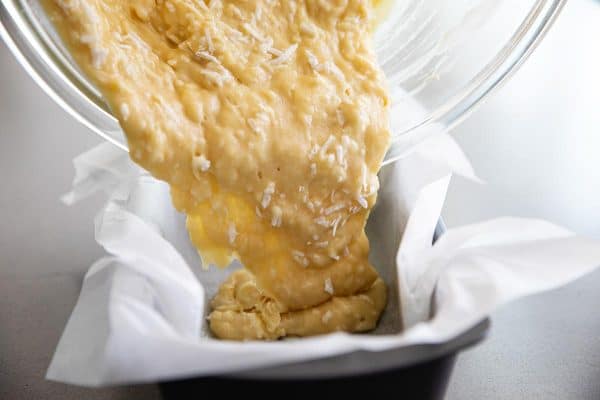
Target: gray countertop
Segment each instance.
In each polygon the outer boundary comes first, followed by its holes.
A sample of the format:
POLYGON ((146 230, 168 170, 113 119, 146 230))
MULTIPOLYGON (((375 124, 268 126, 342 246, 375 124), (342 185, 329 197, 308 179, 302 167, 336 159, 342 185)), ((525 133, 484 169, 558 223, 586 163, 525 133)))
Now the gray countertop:
MULTIPOLYGON (((512 80, 457 130, 455 135, 486 185, 475 185, 456 178, 452 183, 444 212, 446 223, 452 226, 503 215, 509 215, 544 218, 585 235, 600 238, 600 95, 600 53, 597 40, 600 35, 600 3, 587 0, 571 0, 544 42, 512 80)), ((483 344, 460 355, 449 387, 448 400, 489 399, 600 399, 600 315, 597 310, 600 303, 600 270, 590 276, 558 290, 509 304, 493 314, 490 336, 483 344)))
POLYGON ((77 299, 84 273, 91 263, 103 253, 94 241, 92 218, 102 203, 100 198, 92 199, 70 208, 59 202, 60 195, 69 189, 73 174, 71 161, 74 156, 100 142, 98 138, 88 132, 48 98, 20 68, 0 40, 0 156, 0 280, 0 399, 131 399, 135 398, 160 399, 157 386, 92 390, 45 381, 44 374, 63 328, 77 299))
MULTIPOLYGON (((92 218, 102 199, 91 199, 68 209, 57 200, 69 188, 73 173, 71 158, 100 142, 59 108, 25 75, 2 43, 0 48, 0 227, 0 399, 158 399, 159 395, 156 385, 91 390, 44 381, 45 369, 77 297, 85 269, 102 254, 93 239, 92 218)), ((516 215, 544 217, 591 236, 600 237, 600 158, 596 154, 600 148, 600 82, 595 71, 600 71, 600 52, 591 50, 591 38, 600 36, 600 9, 587 0, 572 0, 551 36, 514 80, 457 131, 457 137, 488 185, 478 186, 457 179, 453 182, 444 215, 450 227, 499 215, 516 215), (586 24, 581 15, 596 21, 586 24)), ((600 318, 596 310, 600 301, 600 271, 565 288, 510 304, 493 314, 490 339, 460 356, 449 388, 448 399, 600 399, 600 318)))

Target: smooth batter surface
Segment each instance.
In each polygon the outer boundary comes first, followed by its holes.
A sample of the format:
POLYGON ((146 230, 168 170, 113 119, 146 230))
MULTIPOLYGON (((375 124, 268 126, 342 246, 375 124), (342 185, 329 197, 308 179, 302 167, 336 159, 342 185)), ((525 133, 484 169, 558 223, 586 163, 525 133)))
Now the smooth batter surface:
POLYGON ((171 186, 175 207, 188 214, 187 227, 205 263, 227 266, 233 258, 239 258, 247 269, 231 275, 211 302, 210 327, 217 337, 232 339, 274 339, 288 335, 302 336, 336 331, 362 331, 374 328, 387 299, 385 286, 368 260, 369 244, 363 229, 370 209, 374 205, 378 186, 377 172, 389 143, 388 99, 383 77, 371 49, 369 26, 372 4, 367 0, 210 0, 48 0, 47 9, 78 63, 101 90, 126 133, 132 159, 171 186))

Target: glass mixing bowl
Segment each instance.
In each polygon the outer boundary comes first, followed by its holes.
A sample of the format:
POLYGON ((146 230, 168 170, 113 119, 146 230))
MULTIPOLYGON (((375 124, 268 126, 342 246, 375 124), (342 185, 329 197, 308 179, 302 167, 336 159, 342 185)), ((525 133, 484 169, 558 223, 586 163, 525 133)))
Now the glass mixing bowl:
MULTIPOLYGON (((377 55, 389 81, 392 94, 393 145, 386 156, 386 163, 392 162, 412 145, 419 142, 434 132, 451 129, 466 117, 479 104, 514 73, 541 40, 567 0, 386 0, 378 9, 378 24, 374 34, 377 55), (415 100, 425 112, 403 112, 403 108, 414 106, 415 100)), ((38 0, 0 0, 0 34, 18 60, 45 92, 74 117, 94 132, 123 149, 127 150, 126 141, 118 123, 94 86, 83 76, 70 57, 43 11, 38 0)))

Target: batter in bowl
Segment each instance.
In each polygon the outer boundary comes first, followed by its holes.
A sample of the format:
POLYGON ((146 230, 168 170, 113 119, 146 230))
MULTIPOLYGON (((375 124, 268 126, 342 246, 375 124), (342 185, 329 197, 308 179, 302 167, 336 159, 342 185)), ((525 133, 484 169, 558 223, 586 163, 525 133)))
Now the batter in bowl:
POLYGON ((174 205, 186 214, 189 233, 205 264, 228 265, 235 257, 246 267, 227 278, 211 302, 210 328, 217 337, 236 340, 275 339, 289 335, 304 336, 339 331, 357 332, 373 329, 386 303, 386 287, 368 260, 369 246, 364 227, 378 190, 377 173, 389 144, 388 97, 383 77, 372 50, 370 29, 373 4, 367 0, 47 0, 46 9, 77 62, 102 92, 126 134, 132 159, 158 178, 170 183, 174 205))

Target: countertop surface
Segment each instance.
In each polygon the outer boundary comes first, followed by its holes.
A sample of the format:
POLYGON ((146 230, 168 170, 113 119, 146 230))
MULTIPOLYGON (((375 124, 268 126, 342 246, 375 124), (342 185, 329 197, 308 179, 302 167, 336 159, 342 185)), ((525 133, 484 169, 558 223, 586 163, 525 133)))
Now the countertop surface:
MULTIPOLYGON (((102 201, 97 197, 68 208, 57 200, 69 188, 73 175, 71 158, 101 142, 49 100, 17 64, 4 45, 0 43, 0 224, 0 399, 160 399, 156 385, 87 390, 44 380, 44 374, 60 334, 75 303, 85 271, 103 252, 94 242, 92 220, 102 201)), ((456 131, 456 136, 487 185, 478 185, 454 179, 443 215, 450 227, 502 215, 543 217, 582 234, 600 238, 600 111, 600 53, 596 44, 600 33, 600 6, 588 0, 572 0, 549 37, 512 81, 456 131)), ((507 305, 493 314, 491 334, 485 342, 459 355, 446 399, 600 399, 600 317, 597 311, 600 300, 600 271, 565 287, 507 305)))

